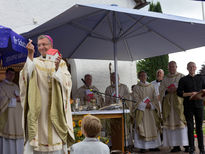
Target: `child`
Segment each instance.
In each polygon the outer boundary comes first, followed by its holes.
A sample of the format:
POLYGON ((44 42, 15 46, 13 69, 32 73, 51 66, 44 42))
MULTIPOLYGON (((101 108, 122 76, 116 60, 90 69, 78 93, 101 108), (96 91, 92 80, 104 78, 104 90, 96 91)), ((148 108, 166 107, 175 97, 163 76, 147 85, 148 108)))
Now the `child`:
POLYGON ((97 136, 100 134, 101 130, 101 124, 100 119, 97 118, 97 117, 90 115, 88 115, 84 117, 82 121, 82 125, 81 128, 82 132, 86 138, 82 141, 71 146, 71 154, 110 154, 110 153, 109 149, 107 145, 101 142, 97 139, 97 136))

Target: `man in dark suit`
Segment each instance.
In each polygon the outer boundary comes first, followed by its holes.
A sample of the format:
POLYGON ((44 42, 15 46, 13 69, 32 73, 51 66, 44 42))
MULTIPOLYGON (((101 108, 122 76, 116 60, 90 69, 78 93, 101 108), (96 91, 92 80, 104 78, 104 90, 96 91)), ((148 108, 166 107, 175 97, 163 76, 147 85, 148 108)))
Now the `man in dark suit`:
POLYGON ((203 89, 205 89, 205 81, 203 76, 195 74, 196 68, 196 64, 193 62, 189 62, 187 65, 187 69, 189 73, 188 75, 180 79, 177 91, 177 95, 184 98, 184 113, 187 123, 188 129, 189 149, 190 147, 189 152, 190 154, 194 154, 195 149, 194 144, 194 124, 193 117, 195 117, 196 129, 197 136, 198 142, 198 146, 200 150, 200 154, 205 154, 204 149, 203 132, 202 128, 203 120, 203 112, 204 108, 203 104, 203 100, 197 99, 199 100, 190 100, 190 97, 194 95, 203 89))

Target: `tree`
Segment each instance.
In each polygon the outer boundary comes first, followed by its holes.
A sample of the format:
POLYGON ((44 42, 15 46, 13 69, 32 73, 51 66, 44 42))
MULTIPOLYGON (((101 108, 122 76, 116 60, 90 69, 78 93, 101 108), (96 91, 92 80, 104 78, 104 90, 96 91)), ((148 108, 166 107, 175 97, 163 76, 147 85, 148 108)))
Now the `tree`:
POLYGON ((201 71, 200 69, 199 74, 204 75, 205 75, 205 65, 204 63, 201 67, 201 71))
MULTIPOLYGON (((159 56, 150 58, 146 58, 143 60, 138 61, 137 64, 137 72, 144 70, 148 75, 148 81, 150 82, 156 79, 156 71, 159 69, 163 69, 166 75, 168 72, 168 68, 169 56, 167 55, 161 55, 163 56, 159 56)), ((162 11, 160 3, 158 2, 155 4, 152 2, 149 7, 149 11, 157 12, 161 12, 162 14, 162 11)))

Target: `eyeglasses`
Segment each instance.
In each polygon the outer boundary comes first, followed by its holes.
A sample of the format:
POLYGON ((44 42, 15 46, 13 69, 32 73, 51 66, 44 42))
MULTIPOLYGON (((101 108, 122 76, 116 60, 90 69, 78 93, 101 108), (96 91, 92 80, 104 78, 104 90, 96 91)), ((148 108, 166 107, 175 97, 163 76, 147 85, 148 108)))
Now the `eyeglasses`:
POLYGON ((47 46, 51 44, 48 43, 44 43, 36 45, 38 46, 38 48, 42 46, 47 46))

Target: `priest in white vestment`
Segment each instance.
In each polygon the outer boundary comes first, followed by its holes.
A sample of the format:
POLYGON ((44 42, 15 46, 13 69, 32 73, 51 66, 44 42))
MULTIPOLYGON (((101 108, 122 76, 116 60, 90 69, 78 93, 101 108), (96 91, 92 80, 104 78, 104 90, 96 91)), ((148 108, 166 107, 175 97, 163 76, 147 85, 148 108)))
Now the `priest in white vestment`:
POLYGON ((20 92, 18 87, 13 81, 15 77, 15 72, 12 68, 8 68, 6 71, 6 78, 1 82, 0 83, 0 154, 23 154, 24 144, 24 140, 22 124, 22 117, 23 109, 21 105, 19 94, 20 92))
POLYGON ((80 100, 80 104, 77 105, 84 105, 95 106, 99 108, 103 106, 104 101, 102 95, 98 93, 96 93, 100 91, 93 85, 92 84, 92 76, 90 74, 86 74, 84 77, 84 80, 82 79, 84 83, 84 85, 77 89, 77 91, 74 95, 74 99, 75 99, 79 98, 80 100))
POLYGON ((161 107, 160 96, 159 92, 159 88, 160 84, 163 79, 164 75, 164 71, 162 69, 158 69, 156 73, 156 80, 152 81, 151 84, 155 87, 155 91, 156 95, 158 98, 159 105, 160 109, 160 112, 162 112, 161 107))
MULTIPOLYGON (((116 97, 115 80, 115 72, 112 72, 110 75, 110 79, 112 84, 106 88, 105 93, 105 105, 117 104, 118 103, 116 98, 114 97, 116 97)), ((126 85, 119 82, 119 74, 118 77, 118 83, 119 83, 118 87, 119 97, 125 98, 126 99, 130 99, 130 95, 128 87, 126 85)), ((116 119, 111 119, 111 124, 110 122, 111 128, 111 134, 115 134, 118 133, 117 130, 118 125, 120 125, 120 121, 116 119)), ((126 118, 125 128, 126 134, 126 146, 128 146, 128 140, 129 136, 128 131, 129 127, 128 129, 129 124, 127 127, 128 118, 126 118)), ((119 100, 119 104, 122 105, 121 101, 123 100, 119 100)), ((127 116, 127 114, 124 115, 127 116)))
POLYGON ((156 96, 154 86, 150 83, 147 82, 147 76, 146 72, 142 71, 138 73, 138 77, 140 80, 137 85, 133 88, 134 99, 136 102, 136 104, 133 104, 133 107, 131 112, 134 113, 134 118, 133 116, 135 126, 134 145, 135 147, 140 149, 140 152, 145 152, 146 148, 152 151, 159 151, 159 148, 157 148, 161 145, 160 132, 161 131, 160 124, 160 114, 158 101, 156 96))
MULTIPOLYGON (((106 88, 105 93, 106 94, 105 97, 105 104, 108 105, 112 104, 117 103, 115 98, 116 94, 115 87, 115 72, 111 73, 110 79, 112 84, 106 88)), ((129 99, 129 90, 127 86, 126 85, 119 82, 118 82, 119 84, 118 89, 119 93, 119 97, 123 97, 124 98, 129 99)), ((119 77, 118 75, 118 79, 119 81, 119 77)))
POLYGON ((24 108, 24 122, 25 140, 26 144, 24 153, 33 154, 45 154, 67 154, 67 146, 71 146, 74 142, 74 135, 73 130, 71 109, 70 102, 70 94, 72 85, 71 76, 67 69, 66 63, 61 58, 61 56, 59 56, 53 61, 46 58, 48 50, 53 48, 53 42, 50 36, 46 35, 42 35, 38 37, 38 50, 41 54, 41 56, 36 58, 33 57, 34 53, 34 48, 31 39, 27 45, 28 53, 28 57, 23 69, 20 74, 20 80, 21 100, 23 104, 24 108))
POLYGON ((186 122, 184 114, 183 101, 183 99, 177 96, 176 90, 177 90, 179 80, 185 75, 182 74, 177 72, 177 65, 175 61, 170 61, 168 67, 169 73, 164 78, 161 83, 160 88, 160 97, 162 100, 162 106, 163 126, 163 146, 170 146, 174 148, 170 151, 173 152, 177 152, 181 151, 180 145, 181 146, 187 146, 188 144, 188 139, 186 122))

